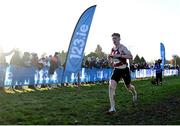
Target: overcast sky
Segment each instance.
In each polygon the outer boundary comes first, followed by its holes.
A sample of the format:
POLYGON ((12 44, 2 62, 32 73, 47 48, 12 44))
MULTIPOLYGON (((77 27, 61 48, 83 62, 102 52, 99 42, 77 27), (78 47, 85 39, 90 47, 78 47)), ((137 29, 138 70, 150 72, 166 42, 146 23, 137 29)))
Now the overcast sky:
POLYGON ((98 43, 102 47, 104 52, 109 53, 112 46, 111 34, 118 31, 121 35, 121 43, 128 47, 134 56, 138 53, 140 57, 142 56, 148 61, 160 58, 160 42, 164 43, 166 50, 166 59, 171 59, 173 54, 176 54, 180 56, 180 50, 179 46, 180 38, 180 0, 0 0, 0 44, 4 49, 4 51, 8 51, 15 47, 23 51, 37 52, 37 53, 41 54, 45 52, 48 54, 54 54, 55 51, 67 51, 74 28, 81 14, 89 7, 93 5, 97 5, 86 46, 85 51, 86 54, 95 50, 98 43))

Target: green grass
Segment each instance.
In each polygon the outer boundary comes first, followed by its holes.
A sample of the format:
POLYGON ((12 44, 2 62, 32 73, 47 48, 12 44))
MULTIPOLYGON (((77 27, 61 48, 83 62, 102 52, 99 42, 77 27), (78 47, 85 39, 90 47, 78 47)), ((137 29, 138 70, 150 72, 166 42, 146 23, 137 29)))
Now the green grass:
POLYGON ((105 112, 109 109, 108 88, 108 84, 104 84, 90 85, 78 87, 63 87, 55 89, 48 90, 26 91, 21 92, 9 93, 0 92, 0 124, 35 124, 33 125, 42 124, 46 125, 49 124, 80 124, 85 125, 89 124, 94 125, 99 125, 132 124, 151 124, 149 125, 158 124, 180 124, 180 77, 165 77, 163 86, 155 86, 151 84, 149 79, 145 80, 135 81, 133 82, 138 92, 139 101, 137 106, 133 108, 131 94, 127 91, 122 83, 119 83, 116 90, 116 107, 117 113, 113 115, 106 115, 105 112))

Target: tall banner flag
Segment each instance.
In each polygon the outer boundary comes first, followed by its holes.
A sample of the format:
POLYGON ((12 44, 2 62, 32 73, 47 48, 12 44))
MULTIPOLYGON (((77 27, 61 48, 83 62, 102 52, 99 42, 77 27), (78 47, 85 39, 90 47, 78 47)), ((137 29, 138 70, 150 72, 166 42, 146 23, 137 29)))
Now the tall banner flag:
POLYGON ((66 59, 64 72, 72 73, 76 73, 80 71, 81 69, 82 62, 84 55, 84 51, 86 44, 87 39, 91 24, 93 17, 95 11, 96 5, 90 7, 86 10, 85 10, 79 19, 77 23, 73 33, 72 36, 69 47, 66 59))
POLYGON ((165 60, 166 62, 165 53, 165 47, 163 43, 160 43, 160 51, 162 62, 162 68, 164 71, 165 60))

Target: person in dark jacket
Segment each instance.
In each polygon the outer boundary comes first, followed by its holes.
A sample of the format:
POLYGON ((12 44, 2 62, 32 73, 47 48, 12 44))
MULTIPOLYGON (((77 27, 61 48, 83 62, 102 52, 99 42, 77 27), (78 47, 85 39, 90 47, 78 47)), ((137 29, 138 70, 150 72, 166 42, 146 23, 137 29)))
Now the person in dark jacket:
POLYGON ((49 75, 53 75, 56 69, 61 66, 61 64, 58 54, 60 53, 56 52, 55 53, 53 57, 52 56, 50 62, 49 75))
POLYGON ((154 68, 156 72, 156 84, 158 85, 162 85, 162 72, 161 63, 162 61, 160 59, 156 61, 155 64, 154 68))

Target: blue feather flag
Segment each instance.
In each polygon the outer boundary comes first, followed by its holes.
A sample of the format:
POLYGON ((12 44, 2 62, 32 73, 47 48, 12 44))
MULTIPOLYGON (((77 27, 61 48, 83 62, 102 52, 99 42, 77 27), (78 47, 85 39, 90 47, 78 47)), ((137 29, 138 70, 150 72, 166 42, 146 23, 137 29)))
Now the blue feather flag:
POLYGON ((71 73, 78 73, 82 68, 82 62, 84 55, 84 51, 89 32, 93 17, 95 11, 96 5, 90 7, 86 10, 84 12, 79 19, 77 23, 73 33, 72 36, 69 47, 66 59, 65 65, 64 72, 71 73))

